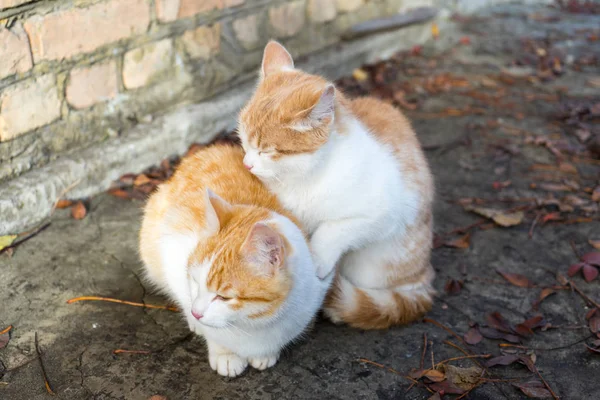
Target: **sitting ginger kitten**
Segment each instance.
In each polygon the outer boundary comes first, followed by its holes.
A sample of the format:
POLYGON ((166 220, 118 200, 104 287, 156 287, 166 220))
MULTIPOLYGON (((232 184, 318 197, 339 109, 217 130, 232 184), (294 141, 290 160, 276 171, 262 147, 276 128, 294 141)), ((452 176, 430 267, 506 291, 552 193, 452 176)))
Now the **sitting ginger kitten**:
POLYGON ((248 364, 260 370, 273 366, 277 361, 281 350, 305 331, 322 305, 331 281, 319 279, 304 235, 293 218, 259 180, 243 168, 243 149, 226 145, 216 145, 200 150, 183 160, 174 175, 153 194, 146 205, 140 236, 140 252, 148 279, 178 304, 191 330, 205 337, 208 348, 210 367, 221 375, 233 377, 242 373, 248 364))
POLYGON ((434 292, 432 282, 435 274, 431 266, 433 181, 428 165, 417 138, 408 120, 395 107, 373 98, 347 99, 333 84, 320 77, 295 69, 292 58, 285 48, 276 42, 270 42, 265 48, 258 86, 252 98, 241 112, 239 120, 239 135, 246 153, 243 164, 267 186, 289 210, 298 217, 311 235, 311 247, 321 279, 327 276, 337 267, 334 287, 325 304, 325 312, 335 322, 344 322, 363 329, 377 329, 414 320, 430 309, 434 292))

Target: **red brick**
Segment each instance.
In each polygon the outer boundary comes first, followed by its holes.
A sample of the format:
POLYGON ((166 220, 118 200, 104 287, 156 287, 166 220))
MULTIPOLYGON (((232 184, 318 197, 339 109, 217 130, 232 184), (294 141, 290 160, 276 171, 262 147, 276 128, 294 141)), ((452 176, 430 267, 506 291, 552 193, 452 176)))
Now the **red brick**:
POLYGON ((59 118, 60 114, 61 103, 56 85, 56 79, 54 75, 49 74, 41 77, 20 82, 4 90, 0 96, 0 141, 6 141, 39 127, 47 124, 59 118))
POLYGON ((9 30, 4 28, 0 28, 0 47, 2 50, 2 56, 0 56, 0 79, 18 73, 22 73, 32 68, 32 63, 27 36, 21 24, 17 23, 9 30))
MULTIPOLYGON (((223 9, 225 0, 156 0, 156 7, 157 17, 160 22, 168 22, 173 21, 179 18, 187 18, 205 12, 211 11, 215 9, 223 9)), ((231 2, 237 2, 240 0, 228 0, 231 2)))
POLYGON ((128 89, 135 89, 149 84, 155 76, 167 70, 172 66, 173 52, 173 46, 170 39, 163 39, 163 40, 135 49, 126 53, 124 57, 123 74, 123 80, 124 86, 128 89))
POLYGON ((117 78, 117 70, 115 60, 98 64, 89 67, 77 68, 71 71, 66 89, 66 94, 67 100, 75 109, 80 109, 89 107, 96 103, 108 100, 115 97, 118 93, 117 78))
POLYGON ((99 3, 86 8, 75 8, 56 12, 43 16, 34 16, 25 21, 25 27, 30 39, 34 61, 63 59, 82 53, 90 52, 103 45, 129 37, 141 34, 146 31, 150 21, 149 7, 146 0, 111 0, 111 1, 99 3))

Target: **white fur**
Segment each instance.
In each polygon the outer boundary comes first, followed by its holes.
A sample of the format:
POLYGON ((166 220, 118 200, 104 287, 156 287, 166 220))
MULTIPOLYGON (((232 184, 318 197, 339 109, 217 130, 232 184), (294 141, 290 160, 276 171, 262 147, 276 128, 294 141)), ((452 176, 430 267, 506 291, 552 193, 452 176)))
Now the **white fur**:
POLYGON ((286 238, 293 249, 292 254, 286 256, 285 267, 292 273, 293 285, 288 297, 274 315, 255 319, 248 318, 248 315, 261 311, 260 305, 249 310, 247 306, 238 311, 234 311, 223 301, 215 298, 216 294, 209 291, 206 286, 206 277, 213 261, 219 254, 213 254, 212 258, 188 267, 188 258, 196 246, 201 244, 202 236, 170 233, 168 226, 164 226, 160 241, 160 253, 163 272, 167 282, 163 284, 149 274, 150 280, 165 291, 180 307, 190 326, 191 330, 205 337, 209 353, 209 361, 212 368, 222 375, 232 377, 241 374, 249 364, 258 369, 263 369, 273 366, 276 362, 282 349, 303 334, 321 306, 326 293, 331 283, 331 279, 323 281, 317 278, 316 270, 308 246, 300 229, 288 219, 274 212, 268 223, 277 225, 278 229, 286 238), (192 310, 204 315, 198 321, 192 315, 192 310))
POLYGON ((261 179, 278 197, 286 207, 298 216, 312 235, 311 244, 320 277, 327 276, 342 256, 352 250, 356 262, 349 260, 341 273, 353 283, 369 287, 382 287, 386 281, 386 275, 365 267, 364 261, 374 265, 397 261, 403 257, 407 249, 389 244, 405 235, 406 228, 415 222, 420 204, 420 194, 406 185, 406 177, 402 175, 392 149, 377 141, 360 121, 350 116, 345 116, 346 129, 343 135, 332 131, 328 142, 313 154, 290 155, 273 161, 268 155, 260 154, 250 145, 242 126, 239 133, 247 153, 244 161, 252 167, 251 172, 261 179))

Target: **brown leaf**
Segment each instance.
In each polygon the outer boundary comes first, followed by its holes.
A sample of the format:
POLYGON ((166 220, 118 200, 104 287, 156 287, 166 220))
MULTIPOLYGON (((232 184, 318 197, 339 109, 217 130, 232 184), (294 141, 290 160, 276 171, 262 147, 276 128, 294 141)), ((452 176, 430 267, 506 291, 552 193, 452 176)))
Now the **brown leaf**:
POLYGON ((584 264, 583 267, 583 275, 586 282, 590 282, 594 280, 598 277, 599 272, 597 268, 594 266, 588 264, 584 264))
POLYGON ((600 239, 597 240, 593 239, 589 239, 588 242, 590 245, 596 249, 600 250, 600 239))
POLYGON ((549 296, 556 293, 556 291, 550 288, 543 288, 538 298, 534 303, 532 307, 533 309, 537 310, 542 301, 549 296))
POLYGON ((534 333, 532 329, 521 323, 522 324, 517 324, 514 329, 515 333, 519 334, 520 336, 527 337, 534 335, 534 333))
POLYGON ((509 365, 519 360, 519 356, 515 355, 502 355, 504 356, 500 356, 492 358, 486 361, 485 365, 487 368, 492 367, 498 365, 502 365, 504 366, 509 365))
POLYGON ((480 327, 479 330, 483 337, 490 339, 500 339, 505 340, 511 343, 520 343, 521 341, 519 337, 515 335, 501 332, 493 328, 487 327, 480 327))
POLYGON ((112 189, 108 191, 108 194, 123 199, 130 199, 130 196, 128 192, 122 189, 112 189))
POLYGON ((463 286, 463 282, 464 281, 460 280, 449 279, 445 285, 445 290, 448 294, 453 295, 458 294, 461 290, 463 286))
POLYGON ((482 207, 466 206, 464 210, 470 211, 491 219, 496 223, 501 226, 506 227, 517 225, 521 223, 524 217, 524 213, 521 211, 510 213, 505 213, 501 210, 494 209, 482 207))
POLYGON ((535 382, 519 383, 513 383, 513 385, 521 390, 524 394, 530 398, 549 398, 553 395, 547 390, 542 382, 533 381, 535 382))
POLYGON ((158 395, 154 395, 152 396, 147 400, 167 400, 167 397, 166 396, 158 395))
POLYGON ((592 333, 596 333, 600 332, 600 315, 595 315, 589 319, 588 322, 589 327, 592 333))
POLYGON ((507 333, 511 333, 512 331, 510 324, 499 312, 494 312, 486 316, 486 319, 489 325, 494 328, 507 333))
POLYGON ((145 174, 141 174, 137 176, 137 177, 134 181, 134 186, 140 186, 150 182, 150 178, 146 175, 145 174))
POLYGON ((597 266, 600 266, 600 252, 592 252, 586 254, 581 257, 581 260, 589 264, 597 266))
POLYGON ((519 355, 519 362, 525 365, 531 372, 535 372, 534 360, 531 358, 536 356, 533 353, 532 357, 525 355, 519 355))
POLYGON ((448 241, 447 241, 443 244, 447 247, 458 248, 464 249, 469 248, 470 244, 470 233, 465 234, 465 235, 455 239, 448 241))
POLYGON ((561 220, 561 217, 560 212, 554 212, 547 214, 542 217, 542 223, 547 223, 545 222, 552 221, 561 220))
POLYGON ((567 274, 570 278, 571 277, 578 273, 586 263, 577 263, 570 266, 567 272, 567 274))
POLYGON ((466 391, 458 387, 448 380, 445 380, 441 382, 437 382, 429 385, 427 386, 432 390, 436 392, 442 392, 445 394, 462 394, 466 391))
POLYGON ((521 324, 525 326, 526 327, 531 329, 535 329, 543 326, 545 323, 544 317, 540 315, 537 315, 526 320, 521 324))
POLYGON ((514 273, 505 272, 500 270, 496 270, 499 274, 509 282, 514 285, 519 287, 526 288, 533 287, 534 285, 530 282, 528 278, 523 275, 514 273))
POLYGON ((477 326, 473 326, 464 334, 463 338, 467 344, 474 345, 478 344, 482 339, 483 338, 477 326))
POLYGON ((10 340, 10 331, 12 330, 12 326, 7 327, 9 328, 5 328, 0 331, 2 332, 0 335, 0 349, 5 348, 8 343, 10 340))
POLYGON ((446 375, 442 372, 434 369, 430 369, 423 372, 422 376, 427 378, 433 382, 440 382, 446 379, 446 375))
POLYGON ((464 368, 451 365, 447 364, 442 364, 439 368, 443 370, 448 381, 452 382, 454 385, 464 390, 470 390, 479 383, 482 372, 481 368, 477 366, 473 366, 468 368, 464 368))
POLYGON ((56 208, 58 209, 62 209, 67 208, 73 205, 73 201, 69 200, 61 199, 56 204, 56 208))
POLYGON ((559 171, 572 174, 578 174, 578 171, 576 167, 572 164, 565 162, 563 162, 559 164, 559 171))
POLYGON ((71 213, 73 218, 77 220, 81 220, 81 219, 85 218, 87 211, 85 206, 82 201, 78 201, 71 209, 71 213))
POLYGON ((593 353, 600 354, 600 348, 594 348, 587 345, 585 345, 588 350, 593 353))

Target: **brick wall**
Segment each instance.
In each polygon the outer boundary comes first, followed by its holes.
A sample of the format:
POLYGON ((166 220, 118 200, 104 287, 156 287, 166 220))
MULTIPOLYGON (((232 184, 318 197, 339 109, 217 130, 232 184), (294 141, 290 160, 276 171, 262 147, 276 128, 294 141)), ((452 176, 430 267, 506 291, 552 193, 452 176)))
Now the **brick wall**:
POLYGON ((296 56, 309 53, 337 41, 341 32, 358 22, 397 12, 402 5, 401 0, 295 0, 291 1, 239 0, 86 0, 58 1, 0 0, 0 182, 8 180, 28 170, 45 164, 64 153, 128 133, 128 129, 143 119, 179 104, 198 101, 226 89, 255 71, 260 59, 260 51, 270 37, 278 38, 290 46, 296 56))
POLYGON ((425 25, 365 39, 342 41, 343 34, 358 23, 396 14, 406 9, 431 4, 439 0, 0 0, 0 234, 19 232, 48 216, 56 199, 69 186, 78 183, 67 195, 72 198, 89 196, 107 188, 121 173, 139 171, 167 156, 183 152, 191 142, 210 140, 219 130, 233 128, 235 114, 251 92, 266 41, 274 37, 285 44, 300 65, 336 79, 369 59, 384 57, 401 48, 408 48, 429 36, 429 28, 425 25))

